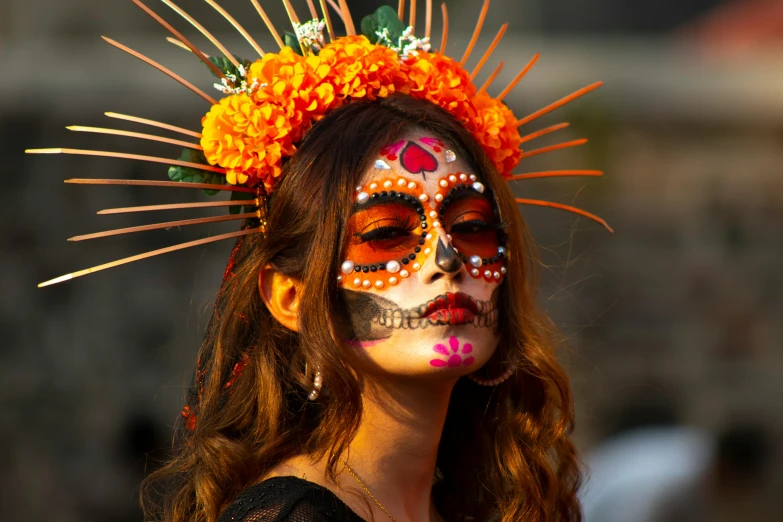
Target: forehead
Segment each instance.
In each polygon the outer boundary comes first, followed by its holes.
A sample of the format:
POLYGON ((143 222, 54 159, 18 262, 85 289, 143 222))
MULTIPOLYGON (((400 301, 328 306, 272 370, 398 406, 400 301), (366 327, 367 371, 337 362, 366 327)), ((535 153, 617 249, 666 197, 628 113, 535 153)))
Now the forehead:
POLYGON ((422 188, 424 192, 434 193, 438 188, 438 180, 453 173, 479 174, 452 146, 439 137, 419 131, 413 131, 383 146, 362 176, 361 185, 367 185, 374 181, 393 176, 397 178, 402 177, 414 182, 422 188))

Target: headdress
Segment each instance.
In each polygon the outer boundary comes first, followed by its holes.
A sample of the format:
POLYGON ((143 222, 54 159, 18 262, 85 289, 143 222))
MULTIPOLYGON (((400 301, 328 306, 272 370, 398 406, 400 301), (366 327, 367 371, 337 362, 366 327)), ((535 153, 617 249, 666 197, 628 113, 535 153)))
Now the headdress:
MULTIPOLYGON (((399 0, 398 10, 385 6, 363 19, 358 33, 345 0, 319 0, 320 16, 313 0, 306 0, 311 18, 301 23, 289 0, 283 0, 294 31, 281 37, 257 0, 250 0, 280 48, 277 52, 265 52, 239 22, 213 0, 205 0, 246 39, 261 57, 253 62, 235 57, 203 26, 170 0, 160 0, 191 24, 220 50, 223 56, 206 56, 186 37, 139 0, 131 0, 172 34, 168 41, 191 52, 220 80, 214 85, 223 95, 217 100, 157 62, 120 43, 104 36, 106 42, 160 70, 208 102, 211 107, 201 119, 201 133, 143 118, 108 112, 108 117, 163 129, 189 137, 188 141, 116 129, 74 126, 69 130, 124 136, 162 142, 185 148, 178 160, 115 152, 63 148, 31 149, 26 152, 92 155, 155 162, 169 165, 169 181, 70 179, 65 183, 195 188, 211 195, 230 193, 230 198, 216 201, 109 209, 102 214, 175 209, 228 207, 229 215, 179 220, 94 233, 70 238, 77 241, 128 233, 233 220, 244 220, 252 225, 241 230, 175 245, 74 272, 40 284, 45 286, 134 261, 203 244, 267 231, 265 198, 275 190, 283 174, 282 166, 311 127, 331 111, 355 100, 371 100, 399 93, 426 100, 448 111, 468 129, 506 181, 563 176, 600 176, 600 170, 559 170, 524 173, 513 173, 521 159, 587 142, 584 138, 528 151, 522 144, 568 126, 565 122, 522 135, 520 127, 600 86, 601 82, 591 84, 527 116, 518 119, 502 101, 540 58, 537 52, 504 90, 493 97, 488 93, 504 65, 501 61, 480 88, 473 83, 504 35, 508 24, 503 25, 472 71, 465 69, 481 32, 490 1, 484 0, 477 25, 460 61, 445 55, 449 24, 446 5, 442 4, 443 28, 439 50, 434 50, 431 43, 432 1, 427 0, 423 37, 416 37, 416 0, 411 0, 409 23, 404 23, 405 0, 399 0), (329 12, 330 6, 342 21, 347 35, 336 36, 329 12)), ((604 220, 581 209, 553 202, 518 198, 517 203, 562 209, 593 219, 611 230, 604 220)))

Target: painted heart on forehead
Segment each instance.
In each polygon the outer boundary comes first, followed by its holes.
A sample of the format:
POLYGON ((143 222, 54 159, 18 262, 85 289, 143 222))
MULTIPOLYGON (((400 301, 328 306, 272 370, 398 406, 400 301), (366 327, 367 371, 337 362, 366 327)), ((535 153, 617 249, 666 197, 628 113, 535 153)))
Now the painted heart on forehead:
POLYGON ((423 148, 413 141, 409 141, 405 146, 400 157, 400 163, 405 170, 413 174, 421 174, 426 180, 426 172, 435 172, 438 168, 438 162, 434 155, 423 148))

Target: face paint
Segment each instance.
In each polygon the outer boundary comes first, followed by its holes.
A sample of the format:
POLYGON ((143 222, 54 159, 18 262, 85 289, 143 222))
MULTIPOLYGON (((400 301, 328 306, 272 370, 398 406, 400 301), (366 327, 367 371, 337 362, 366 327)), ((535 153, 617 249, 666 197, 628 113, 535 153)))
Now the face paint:
POLYGON ((475 175, 467 175, 463 173, 454 173, 437 180, 441 190, 435 195, 435 199, 440 201, 437 207, 437 216, 440 223, 448 233, 451 244, 462 260, 469 268, 470 275, 475 278, 482 278, 488 282, 499 282, 506 272, 503 260, 507 251, 501 243, 501 226, 496 217, 493 204, 485 194, 485 188, 477 179, 475 175))
POLYGON ((381 324, 377 319, 385 310, 397 306, 394 302, 372 293, 345 290, 341 293, 353 330, 353 337, 348 344, 378 342, 389 338, 393 334, 393 329, 381 324))
POLYGON ((471 343, 464 343, 460 350, 460 342, 455 336, 451 336, 448 341, 449 347, 443 344, 437 344, 433 347, 433 351, 439 355, 439 358, 430 360, 430 365, 439 368, 447 366, 451 368, 462 366, 468 366, 474 363, 475 359, 473 356, 466 356, 474 351, 471 343))
POLYGON ((394 161, 398 159, 398 154, 407 141, 408 140, 401 140, 393 144, 386 146, 381 149, 380 154, 388 160, 390 161, 394 161))
POLYGON ((453 375, 470 373, 485 363, 495 350, 499 339, 497 301, 502 265, 499 255, 503 236, 492 196, 476 175, 464 174, 471 167, 455 154, 441 138, 413 134, 384 148, 363 174, 362 182, 354 194, 354 206, 347 222, 339 276, 341 303, 353 327, 343 341, 370 363, 362 371, 387 375, 425 376, 438 374, 450 367, 453 375), (472 272, 471 257, 483 271, 492 269, 488 278, 472 272))
POLYGON ((436 248, 435 262, 441 269, 448 273, 453 273, 461 269, 463 263, 454 248, 446 246, 441 237, 436 248))
POLYGON ((445 147, 444 143, 440 139, 431 137, 424 137, 419 139, 419 141, 427 145, 432 148, 435 153, 439 153, 445 147))
POLYGON ((400 163, 405 170, 412 174, 421 174, 424 179, 426 179, 426 173, 437 171, 439 164, 435 156, 415 142, 409 141, 405 146, 400 157, 400 163))
POLYGON ((419 184, 404 177, 380 179, 357 189, 354 211, 347 224, 348 240, 341 267, 340 282, 347 287, 381 290, 397 285, 400 281, 421 268, 423 257, 432 250, 433 235, 428 232, 428 220, 421 197, 423 193, 419 184))
POLYGON ((413 308, 403 309, 393 302, 374 294, 349 290, 344 290, 343 294, 354 329, 355 336, 358 341, 364 341, 388 338, 395 329, 413 330, 446 325, 456 326, 461 325, 471 325, 478 328, 493 327, 498 321, 498 312, 493 300, 479 301, 463 293, 446 293, 413 308))

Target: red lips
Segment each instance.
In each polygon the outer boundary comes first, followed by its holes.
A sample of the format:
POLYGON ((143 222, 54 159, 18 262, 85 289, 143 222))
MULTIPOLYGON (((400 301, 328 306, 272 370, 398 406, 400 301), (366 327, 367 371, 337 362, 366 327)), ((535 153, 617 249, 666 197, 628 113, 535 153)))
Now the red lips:
POLYGON ((470 323, 479 311, 476 301, 463 293, 448 293, 434 299, 428 303, 422 316, 431 319, 437 319, 438 322, 455 325, 470 323))

